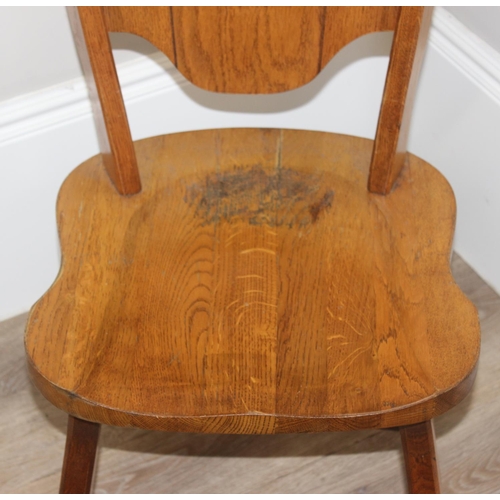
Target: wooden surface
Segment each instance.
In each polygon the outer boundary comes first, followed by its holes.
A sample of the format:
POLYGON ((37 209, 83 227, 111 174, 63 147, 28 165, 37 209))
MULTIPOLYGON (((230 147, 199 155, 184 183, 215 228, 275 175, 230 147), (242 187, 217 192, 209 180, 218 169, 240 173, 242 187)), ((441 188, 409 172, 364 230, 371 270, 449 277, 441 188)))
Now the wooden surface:
POLYGON ((360 36, 370 33, 380 31, 395 31, 402 7, 390 6, 392 7, 374 7, 366 6, 345 8, 341 7, 330 6, 325 8, 325 16, 323 42, 322 51, 321 68, 325 67, 336 54, 346 45, 360 36))
POLYGON ((100 424, 93 423, 81 420, 75 417, 69 416, 68 423, 66 445, 59 492, 65 494, 75 494, 90 493, 91 489, 97 446, 100 430, 100 424))
POLYGON ((152 43, 170 59, 173 64, 176 64, 175 46, 173 37, 171 7, 150 7, 116 6, 110 6, 99 9, 102 10, 108 32, 123 32, 135 34, 144 38, 152 43))
POLYGON ((119 193, 129 195, 139 193, 141 185, 135 154, 107 31, 124 31, 143 36, 165 53, 188 80, 207 90, 234 93, 266 93, 281 92, 299 87, 313 79, 342 47, 361 35, 375 31, 395 30, 394 39, 378 125, 369 180, 369 191, 381 194, 390 192, 407 158, 406 149, 411 113, 431 20, 432 7, 356 7, 352 8, 332 7, 108 7, 70 7, 68 11, 81 62, 88 81, 101 150, 106 168, 119 193))
POLYGON ((177 67, 186 78, 202 88, 219 92, 242 93, 261 93, 278 92, 296 88, 313 79, 318 73, 321 51, 324 7, 275 7, 267 8, 249 7, 227 8, 213 7, 207 8, 173 7, 173 16, 177 67), (214 33, 215 25, 218 31, 214 33))
MULTIPOLYGON (((286 434, 271 436, 246 436, 168 433, 103 426, 100 439, 94 491, 98 493, 360 493, 404 493, 407 489, 399 433, 391 430, 370 430, 338 433, 286 434)), ((436 440, 442 493, 500 493, 500 418, 500 366, 497 359, 500 348, 500 298, 455 254, 452 267, 456 281, 478 308, 481 321, 483 343, 476 383, 471 392, 461 404, 435 419, 436 440)), ((23 337, 26 314, 0 323, 0 371, 0 493, 56 493, 59 486, 68 416, 50 404, 29 382, 26 370, 23 337)))
POLYGON ((377 129, 368 185, 370 192, 385 194, 390 192, 407 158, 407 143, 413 105, 417 88, 418 79, 425 52, 431 21, 433 7, 403 7, 401 12, 395 32, 377 129))
POLYGON ((185 77, 198 86, 211 91, 235 93, 268 93, 284 91, 299 87, 311 81, 341 48, 360 36, 371 32, 394 30, 399 16, 400 7, 356 7, 348 9, 336 7, 205 7, 201 8, 185 7, 149 7, 145 9, 137 7, 107 7, 103 9, 109 31, 131 32, 147 39, 167 55, 185 77))
POLYGON ((137 164, 107 31, 127 31, 143 36, 158 46, 172 61, 186 78, 200 87, 217 92, 244 93, 267 93, 280 92, 299 87, 312 80, 342 47, 363 34, 381 30, 395 30, 394 38, 372 159, 368 190, 382 195, 390 192, 407 158, 406 149, 411 112, 431 19, 432 8, 416 7, 264 7, 107 7, 79 7, 80 19, 75 8, 68 8, 76 43, 88 81, 104 160, 107 170, 119 193, 131 195, 140 191, 141 186, 137 164))
POLYGON ((451 188, 431 166, 413 156, 397 187, 387 198, 368 194, 366 188, 372 141, 324 133, 251 129, 229 129, 178 134, 145 140, 137 144, 144 187, 139 195, 129 198, 119 197, 112 188, 97 157, 84 163, 66 181, 59 196, 58 218, 64 263, 55 285, 33 308, 25 340, 35 383, 53 404, 87 420, 155 429, 231 433, 268 433, 318 431, 394 426, 419 422, 444 412, 463 398, 471 386, 480 343, 476 310, 453 282, 448 264, 455 212, 451 188))
POLYGON ((68 7, 67 10, 81 64, 84 71, 92 106, 94 119, 96 126, 100 149, 107 172, 119 193, 126 195, 134 194, 140 191, 141 185, 135 154, 123 99, 118 79, 102 9, 98 7, 68 7))
POLYGON ((436 458, 434 430, 432 421, 428 421, 404 427, 400 429, 405 460, 406 471, 409 490, 412 493, 426 494, 433 493, 440 493, 437 462, 436 458))

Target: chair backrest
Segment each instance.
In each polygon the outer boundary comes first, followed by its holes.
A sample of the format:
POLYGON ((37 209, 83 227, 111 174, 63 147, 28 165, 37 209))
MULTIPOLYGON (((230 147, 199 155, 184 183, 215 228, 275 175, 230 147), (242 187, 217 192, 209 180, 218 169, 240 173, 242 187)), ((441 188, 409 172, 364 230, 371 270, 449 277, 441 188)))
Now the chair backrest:
POLYGON ((83 69, 88 79, 105 165, 111 179, 121 194, 133 194, 140 191, 140 177, 108 35, 112 31, 135 33, 147 39, 165 53, 187 79, 205 89, 218 92, 241 93, 273 93, 297 88, 312 80, 342 47, 361 35, 376 31, 395 31, 373 153, 368 190, 385 195, 389 192, 405 161, 408 124, 431 17, 431 8, 417 7, 129 7, 80 7, 68 9, 83 69))

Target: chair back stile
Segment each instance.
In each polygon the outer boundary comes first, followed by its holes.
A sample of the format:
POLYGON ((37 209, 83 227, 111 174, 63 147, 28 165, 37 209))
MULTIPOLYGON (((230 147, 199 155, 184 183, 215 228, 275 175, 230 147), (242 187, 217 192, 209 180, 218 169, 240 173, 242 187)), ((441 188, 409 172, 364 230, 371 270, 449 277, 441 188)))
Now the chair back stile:
POLYGON ((204 8, 182 7, 75 7, 68 9, 78 51, 89 86, 104 164, 111 180, 121 195, 133 195, 141 190, 139 171, 108 35, 109 31, 128 32, 144 37, 164 52, 186 78, 195 84, 210 91, 232 93, 276 93, 300 87, 314 78, 341 48, 359 36, 376 31, 395 31, 371 164, 368 188, 373 193, 386 194, 390 192, 405 162, 407 137, 412 105, 430 23, 432 7, 311 7, 220 7, 204 8))
POLYGON ((407 159, 407 142, 413 104, 431 22, 432 8, 428 7, 403 7, 396 27, 380 112, 370 169, 368 188, 370 192, 385 194, 390 192, 397 178, 407 159))
POLYGON ((119 193, 123 195, 130 195, 138 193, 141 189, 141 185, 137 162, 123 99, 112 53, 111 46, 101 7, 68 7, 70 22, 83 70, 87 81, 100 148, 107 173, 119 193))

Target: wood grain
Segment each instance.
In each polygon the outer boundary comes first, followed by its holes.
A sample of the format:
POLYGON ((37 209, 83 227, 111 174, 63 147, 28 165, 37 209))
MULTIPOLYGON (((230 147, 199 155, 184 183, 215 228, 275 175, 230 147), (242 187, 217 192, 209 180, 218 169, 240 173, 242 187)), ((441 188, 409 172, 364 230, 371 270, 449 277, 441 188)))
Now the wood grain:
POLYGON ((431 13, 421 8, 186 8, 120 8, 82 7, 73 22, 85 66, 92 69, 99 99, 97 122, 106 125, 109 148, 80 166, 65 182, 58 201, 59 228, 64 261, 57 281, 31 312, 25 339, 31 378, 50 402, 71 414, 61 491, 89 491, 99 423, 159 430, 233 434, 261 434, 326 431, 401 426, 411 491, 435 490, 433 438, 426 423, 463 400, 475 377, 480 344, 477 313, 453 282, 448 264, 455 214, 453 194, 446 182, 426 163, 413 156, 404 164, 409 115, 431 13), (270 93, 297 87, 312 79, 342 46, 367 31, 396 28, 375 147, 371 141, 329 134, 264 129, 214 130, 165 136, 132 143, 106 30, 132 31, 157 43, 189 79, 212 91, 270 93), (76 480, 74 455, 79 448, 87 450, 83 475, 76 480), (127 198, 118 196, 103 173, 104 165, 119 194, 137 194, 127 198), (388 194, 399 175, 397 190, 383 198, 365 191, 388 194), (136 154, 140 161, 144 188, 141 193, 136 154))
POLYGON ((405 425, 430 419, 458 403, 467 393, 474 378, 479 342, 477 313, 452 280, 448 262, 455 215, 453 196, 447 183, 431 166, 413 156, 402 174, 398 188, 385 198, 365 192, 372 141, 324 133, 254 129, 228 129, 169 135, 137 142, 137 153, 143 167, 144 191, 128 199, 114 193, 97 156, 81 165, 65 182, 58 203, 58 218, 64 262, 56 283, 32 310, 25 340, 35 383, 52 403, 79 418, 111 424, 167 430, 232 433, 305 432, 405 425))
MULTIPOLYGON (((248 436, 212 434, 166 433, 136 429, 102 426, 94 489, 95 493, 304 493, 368 493, 377 494, 404 493, 406 489, 405 473, 399 433, 386 430, 373 430, 339 433, 260 435, 248 436)), ((499 397, 500 368, 497 354, 500 347, 500 297, 455 253, 451 268, 457 283, 478 308, 482 329, 482 350, 476 385, 462 403, 435 419, 441 488, 443 493, 499 493, 500 440, 499 397)), ((0 356, 0 386, 9 390, 0 393, 0 492, 5 493, 56 493, 59 486, 67 420, 67 414, 56 408, 29 384, 24 360, 23 333, 27 314, 0 323, 0 348, 9 355, 0 356)))
POLYGON ((197 85, 205 89, 219 92, 242 93, 264 93, 279 92, 298 87, 313 79, 319 71, 320 63, 324 7, 203 7, 199 8, 183 7, 172 7, 173 13, 177 66, 180 72, 197 85))
POLYGON ((440 493, 434 438, 434 431, 432 421, 429 421, 418 424, 402 427, 400 431, 401 435, 405 460, 408 484, 410 492, 419 494, 440 493))
POLYGON ((175 47, 173 38, 171 8, 167 7, 108 6, 102 8, 107 30, 111 32, 123 32, 135 34, 144 38, 151 42, 160 50, 176 65, 175 47))
POLYGON ((100 430, 99 424, 84 421, 70 415, 68 418, 68 424, 66 441, 66 445, 59 492, 63 494, 77 494, 90 493, 92 482, 97 446, 100 430))
POLYGON ((377 129, 368 185, 370 192, 385 194, 390 192, 407 158, 407 143, 412 110, 419 76, 431 23, 432 7, 402 7, 395 32, 377 129))
POLYGON ((336 54, 346 45, 361 36, 369 33, 381 31, 395 31, 400 14, 401 8, 396 6, 386 7, 377 7, 367 6, 344 8, 346 7, 336 7, 330 6, 325 9, 325 26, 324 30, 321 68, 325 67, 336 54))
POLYGON ((120 194, 135 194, 141 190, 138 168, 112 54, 107 31, 126 31, 145 37, 163 51, 189 80, 200 87, 217 92, 244 93, 267 93, 280 92, 299 87, 312 80, 342 47, 361 35, 375 31, 395 30, 395 34, 379 120, 368 185, 371 192, 386 194, 391 190, 406 159, 406 146, 411 112, 430 22, 432 9, 420 7, 353 7, 220 7, 81 7, 79 19, 74 8, 69 11, 82 63, 88 78, 105 165, 120 194))
POLYGON ((106 169, 111 180, 120 194, 129 195, 139 192, 141 188, 139 173, 125 108, 112 53, 102 8, 98 7, 68 7, 68 13, 76 45, 89 90, 98 136, 100 149, 106 169))
POLYGON ((131 32, 147 39, 167 55, 185 77, 198 86, 211 91, 235 93, 269 93, 290 90, 301 86, 312 80, 340 49, 358 37, 371 32, 395 30, 400 7, 355 7, 347 9, 340 7, 174 7, 104 7, 103 11, 108 31, 131 32))

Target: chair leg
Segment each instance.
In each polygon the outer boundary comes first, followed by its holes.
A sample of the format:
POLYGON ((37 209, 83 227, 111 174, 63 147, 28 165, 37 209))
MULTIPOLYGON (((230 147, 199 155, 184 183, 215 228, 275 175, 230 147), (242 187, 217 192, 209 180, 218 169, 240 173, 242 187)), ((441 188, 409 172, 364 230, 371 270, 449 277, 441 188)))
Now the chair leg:
POLYGON ((97 447, 100 429, 100 424, 90 422, 74 417, 70 415, 68 421, 66 444, 60 487, 60 493, 72 493, 77 494, 90 493, 97 447))
POLYGON ((440 493, 437 465, 434 441, 434 435, 433 422, 430 420, 422 423, 401 427, 400 430, 406 467, 407 477, 410 493, 440 493))

